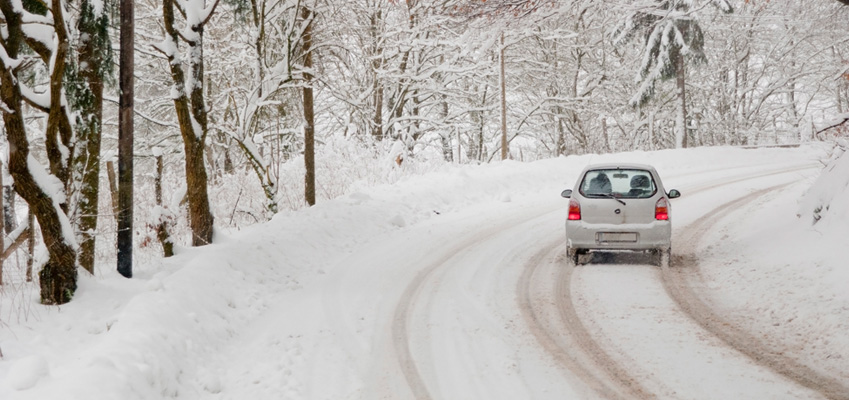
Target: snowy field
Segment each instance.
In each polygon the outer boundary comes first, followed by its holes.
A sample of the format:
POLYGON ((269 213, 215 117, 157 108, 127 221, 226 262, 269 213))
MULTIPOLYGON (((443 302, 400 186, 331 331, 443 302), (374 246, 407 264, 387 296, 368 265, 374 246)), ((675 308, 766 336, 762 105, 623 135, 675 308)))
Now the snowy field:
POLYGON ((365 188, 305 210, 280 214, 270 222, 235 233, 217 232, 214 245, 186 250, 158 264, 137 265, 133 280, 124 279, 108 265, 101 265, 95 278, 82 273, 75 300, 60 307, 40 307, 36 289, 30 289, 23 304, 4 295, 0 303, 0 399, 560 399, 631 398, 708 399, 849 399, 849 238, 849 163, 845 157, 830 164, 831 174, 817 181, 834 149, 823 144, 796 148, 709 148, 570 157, 528 163, 504 162, 478 166, 453 166, 388 185, 365 188), (670 271, 663 271, 639 255, 594 256, 588 264, 571 268, 563 256, 563 223, 567 202, 559 196, 588 162, 647 162, 657 167, 667 189, 679 189, 684 196, 672 201, 673 259, 670 271), (812 210, 818 204, 831 204, 815 225, 812 210))

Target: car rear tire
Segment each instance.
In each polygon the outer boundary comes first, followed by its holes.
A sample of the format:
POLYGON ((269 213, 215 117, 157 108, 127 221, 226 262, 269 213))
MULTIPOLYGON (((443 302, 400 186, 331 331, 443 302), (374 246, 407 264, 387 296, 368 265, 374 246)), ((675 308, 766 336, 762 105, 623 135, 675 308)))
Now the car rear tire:
POLYGON ((576 249, 571 247, 567 249, 567 254, 570 262, 575 266, 579 265, 579 251, 576 249))
POLYGON ((671 251, 671 247, 664 249, 660 249, 654 250, 657 266, 663 268, 669 268, 670 264, 671 251))

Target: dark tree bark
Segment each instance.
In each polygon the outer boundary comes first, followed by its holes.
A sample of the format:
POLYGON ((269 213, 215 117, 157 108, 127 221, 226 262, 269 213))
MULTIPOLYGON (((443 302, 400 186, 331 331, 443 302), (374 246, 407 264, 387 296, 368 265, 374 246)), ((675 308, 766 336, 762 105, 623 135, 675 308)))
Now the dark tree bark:
POLYGON ((3 225, 6 233, 8 234, 14 231, 17 227, 17 217, 15 205, 15 193, 11 185, 2 187, 3 193, 3 203, 4 223, 3 225))
MULTIPOLYGON (((71 300, 77 287, 76 254, 73 235, 68 219, 58 203, 57 193, 46 192, 36 179, 30 169, 38 163, 32 163, 22 107, 23 97, 18 83, 17 70, 6 64, 6 60, 17 58, 25 39, 21 26, 21 15, 18 8, 9 0, 1 0, 0 5, 6 24, 6 36, 2 44, 8 57, 0 57, 0 99, 3 103, 3 121, 9 145, 9 170, 14 180, 15 189, 28 204, 31 211, 38 220, 48 253, 48 260, 39 274, 42 304, 64 304, 71 300)), ((62 12, 52 14, 57 44, 50 86, 51 96, 57 100, 51 100, 51 107, 61 105, 62 80, 64 76, 64 59, 68 46, 65 26, 62 12)), ((55 109, 49 109, 48 114, 48 137, 51 131, 62 136, 65 128, 60 113, 55 109)), ((52 0, 53 10, 62 10, 61 0, 52 0)), ((59 164, 53 159, 51 164, 59 164)))
POLYGON ((13 82, 13 77, 6 65, 0 61, 0 69, 2 69, 2 85, 0 85, 0 95, 7 109, 14 113, 4 112, 4 123, 10 146, 9 169, 15 181, 15 189, 28 203, 33 214, 38 220, 49 255, 48 260, 39 274, 42 304, 63 304, 70 301, 76 289, 76 252, 72 244, 73 238, 64 236, 68 231, 63 228, 70 227, 67 219, 60 208, 55 205, 52 194, 44 192, 29 170, 28 159, 30 158, 29 147, 22 118, 21 99, 19 88, 13 82))
MULTIPOLYGON (((178 95, 173 98, 184 144, 188 204, 193 246, 202 246, 212 242, 214 220, 209 206, 206 168, 204 162, 204 145, 208 132, 208 119, 203 90, 203 29, 208 20, 201 21, 190 27, 195 36, 182 39, 189 45, 188 71, 191 84, 187 85, 187 80, 182 64, 177 61, 176 47, 180 39, 175 25, 174 0, 163 0, 163 21, 168 40, 173 42, 175 48, 162 51, 168 57, 172 81, 178 95), (186 93, 187 86, 191 93, 186 93)), ((211 16, 217 4, 217 0, 208 16, 211 16)))
MULTIPOLYGON (((103 78, 108 72, 105 58, 110 56, 110 49, 107 26, 109 20, 103 15, 94 15, 94 9, 89 0, 83 0, 81 4, 81 13, 78 28, 87 38, 78 49, 79 55, 80 74, 82 85, 77 96, 79 112, 76 151, 74 162, 74 169, 81 183, 78 210, 78 230, 80 238, 79 264, 92 274, 94 270, 95 234, 97 230, 101 141, 102 127, 103 92, 103 78)), ((133 29, 123 25, 121 29, 133 29)))
MULTIPOLYGON (((56 54, 50 56, 54 63, 50 80, 50 107, 48 111, 47 126, 45 134, 45 144, 51 173, 57 177, 64 185, 67 191, 71 178, 70 162, 64 155, 74 153, 71 141, 73 134, 71 123, 68 118, 68 111, 63 103, 64 98, 62 94, 64 86, 64 77, 66 73, 66 60, 69 49, 69 40, 67 36, 67 30, 63 17, 54 15, 54 31, 57 36, 56 54)), ((57 10, 62 8, 62 0, 52 0, 52 9, 57 10)), ((68 209, 68 203, 64 201, 61 205, 63 211, 67 213, 68 209)))
POLYGON ((315 128, 314 123, 314 104, 312 84, 313 77, 311 72, 312 66, 312 24, 313 18, 312 11, 304 5, 301 10, 302 17, 306 25, 303 35, 302 47, 304 58, 304 65, 305 71, 304 76, 305 82, 305 86, 303 90, 303 108, 305 123, 304 131, 305 137, 304 157, 305 161, 305 199, 308 205, 312 206, 316 204, 315 183, 315 162, 314 139, 315 128))
POLYGON ((121 25, 120 38, 121 45, 119 67, 120 71, 119 84, 120 88, 119 107, 119 113, 118 202, 119 207, 117 241, 118 252, 117 263, 117 271, 126 278, 132 278, 133 228, 133 159, 134 125, 133 121, 134 97, 134 0, 121 0, 120 7, 120 13, 121 25))
POLYGON ((35 234, 35 220, 32 212, 30 211, 27 216, 27 221, 29 229, 25 232, 27 237, 27 249, 26 272, 26 282, 32 282, 32 275, 34 260, 34 249, 36 237, 35 234))
POLYGON ((116 219, 116 223, 120 211, 120 207, 118 201, 119 194, 118 193, 117 179, 115 171, 114 164, 112 161, 107 161, 106 166, 107 172, 107 176, 109 187, 112 207, 113 215, 116 219))
MULTIPOLYGON (((174 251, 173 248, 174 244, 168 229, 169 228, 168 223, 162 216, 156 228, 157 238, 163 248, 163 253, 164 257, 170 257, 174 255, 174 251)), ((156 203, 159 207, 164 209, 162 198, 162 183, 163 161, 163 157, 159 154, 156 158, 155 197, 156 203)))

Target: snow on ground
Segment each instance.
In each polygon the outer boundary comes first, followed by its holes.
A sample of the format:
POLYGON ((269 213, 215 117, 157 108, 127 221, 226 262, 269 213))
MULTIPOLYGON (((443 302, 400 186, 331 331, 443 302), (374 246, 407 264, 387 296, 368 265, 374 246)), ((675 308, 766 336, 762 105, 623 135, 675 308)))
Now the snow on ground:
MULTIPOLYGON (((567 157, 530 163, 504 162, 478 166, 445 166, 440 170, 387 185, 366 187, 303 211, 280 214, 270 222, 231 234, 218 232, 213 246, 183 250, 175 257, 150 265, 137 265, 133 280, 122 279, 110 265, 100 265, 96 278, 83 275, 74 301, 59 307, 39 306, 36 289, 20 289, 25 303, 0 296, 0 399, 152 399, 156 398, 277 399, 404 398, 410 390, 376 367, 375 359, 395 357, 383 316, 390 315, 404 289, 418 273, 416 260, 438 257, 433 250, 459 245, 451 240, 501 223, 567 206, 559 197, 587 163, 621 161, 650 163, 657 167, 667 188, 681 189, 686 200, 688 187, 722 182, 730 176, 791 166, 816 165, 829 149, 821 145, 790 149, 710 148, 567 157), (368 385, 371 380, 387 381, 378 392, 368 385)), ((845 376, 849 362, 849 296, 849 268, 843 260, 849 215, 833 213, 816 225, 796 216, 800 195, 812 184, 816 169, 799 172, 800 182, 763 201, 749 213, 728 214, 732 219, 705 241, 710 258, 705 265, 705 277, 719 306, 784 344, 798 348, 798 355, 813 354, 824 370, 845 376)), ((675 201, 676 230, 710 210, 717 198, 704 196, 689 203, 675 201)), ((487 317, 479 324, 457 324, 468 329, 458 343, 475 343, 487 317)), ((548 373, 542 356, 537 364, 523 355, 524 370, 548 373)), ((463 393, 464 381, 441 381, 447 392, 463 393)), ((505 393, 521 393, 523 388, 505 381, 499 388, 505 393)), ((719 188, 718 195, 739 196, 733 187, 719 188)), ((488 337, 493 342, 514 343, 513 337, 488 337)), ((474 297, 474 289, 453 288, 455 292, 474 297)), ((846 200, 846 190, 836 192, 833 198, 846 200)), ((684 341, 684 354, 696 348, 684 341)), ((493 368, 509 370, 511 366, 494 363, 493 368)), ((469 365, 490 365, 479 359, 469 365)))
POLYGON ((750 209, 729 213, 722 228, 707 238, 705 270, 706 281, 722 309, 761 336, 771 338, 794 358, 814 357, 811 366, 844 382, 849 380, 849 276, 849 156, 845 155, 830 161, 813 185, 802 182, 764 199, 750 209))

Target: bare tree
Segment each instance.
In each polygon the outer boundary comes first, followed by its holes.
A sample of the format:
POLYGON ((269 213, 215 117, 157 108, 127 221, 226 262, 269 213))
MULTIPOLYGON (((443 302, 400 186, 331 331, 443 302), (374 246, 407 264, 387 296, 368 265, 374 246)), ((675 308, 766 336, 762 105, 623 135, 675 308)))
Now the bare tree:
POLYGON ((286 152, 263 148, 257 139, 273 138, 270 142, 284 141, 294 148, 295 126, 302 125, 294 110, 302 101, 299 86, 303 79, 303 72, 296 66, 297 57, 302 51, 302 42, 305 32, 304 21, 300 19, 301 10, 297 4, 283 0, 251 0, 249 13, 245 16, 249 22, 236 33, 231 33, 236 47, 246 54, 250 54, 253 67, 246 71, 242 62, 225 64, 223 70, 215 72, 222 82, 214 78, 211 86, 217 91, 208 95, 217 100, 223 110, 213 128, 225 133, 227 138, 235 141, 256 175, 266 198, 266 210, 272 215, 278 212, 279 177, 277 165, 285 160, 286 152))
POLYGON ((552 7, 557 4, 557 0, 456 0, 452 2, 447 2, 447 9, 454 13, 464 15, 471 18, 492 17, 493 15, 513 17, 523 17, 531 14, 545 7, 552 7))

